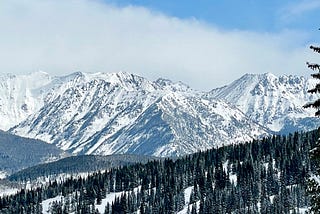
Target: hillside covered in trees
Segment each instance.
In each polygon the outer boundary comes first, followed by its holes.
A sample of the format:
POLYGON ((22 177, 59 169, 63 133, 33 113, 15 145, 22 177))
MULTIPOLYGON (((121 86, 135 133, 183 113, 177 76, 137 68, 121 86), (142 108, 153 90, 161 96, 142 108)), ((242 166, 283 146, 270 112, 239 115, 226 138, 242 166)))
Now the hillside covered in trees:
POLYGON ((18 171, 22 169, 26 168, 42 163, 59 159, 68 155, 63 150, 59 149, 55 146, 47 143, 43 141, 34 139, 26 138, 11 134, 7 132, 0 130, 0 172, 5 172, 6 174, 10 174, 18 171))
POLYGON ((95 155, 87 155, 73 156, 65 158, 52 162, 38 165, 24 169, 12 174, 7 178, 11 181, 16 181, 35 180, 38 178, 42 177, 44 178, 57 177, 61 174, 73 174, 86 173, 113 168, 119 167, 123 165, 128 165, 136 163, 145 163, 149 160, 160 159, 154 157, 148 156, 124 154, 116 154, 112 155, 105 156, 95 155))
POLYGON ((40 213, 44 212, 55 213, 177 213, 290 213, 298 213, 300 209, 306 209, 309 205, 310 201, 306 191, 308 173, 314 168, 309 156, 309 151, 318 137, 318 130, 309 132, 289 134, 285 136, 275 136, 241 144, 228 146, 196 153, 174 160, 170 159, 149 161, 145 164, 135 164, 112 169, 103 173, 97 172, 84 178, 67 178, 63 181, 53 181, 46 185, 27 190, 22 190, 15 195, 0 197, 0 213, 40 213), (48 207, 48 200, 52 202, 48 207), (106 200, 112 196, 112 200, 106 200))

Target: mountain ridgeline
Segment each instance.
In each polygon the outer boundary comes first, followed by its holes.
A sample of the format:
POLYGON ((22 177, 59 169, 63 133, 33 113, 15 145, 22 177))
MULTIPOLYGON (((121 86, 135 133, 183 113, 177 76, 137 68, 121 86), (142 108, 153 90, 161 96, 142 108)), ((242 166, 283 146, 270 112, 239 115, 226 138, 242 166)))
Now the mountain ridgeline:
POLYGON ((149 155, 165 157, 180 156, 215 147, 243 142, 269 135, 276 132, 283 133, 299 130, 310 130, 316 128, 319 120, 312 116, 313 112, 302 108, 303 104, 313 98, 307 92, 307 87, 313 82, 302 77, 285 76, 277 77, 271 74, 251 75, 246 75, 228 86, 207 92, 202 92, 195 90, 180 82, 174 83, 169 80, 160 79, 155 81, 149 81, 142 77, 123 72, 115 73, 102 73, 88 74, 79 72, 63 77, 51 77, 47 74, 40 72, 36 74, 17 76, 8 75, 1 77, 0 92, 0 116, 4 122, 0 127, 20 136, 39 139, 52 144, 66 151, 77 155, 86 154, 104 155, 115 154, 128 154, 149 155))
POLYGON ((91 155, 85 155, 73 156, 64 158, 48 163, 39 164, 19 171, 12 174, 7 178, 11 181, 18 181, 22 182, 29 181, 34 181, 40 178, 49 178, 49 180, 57 177, 61 175, 76 175, 80 173, 90 173, 101 170, 107 170, 113 168, 119 167, 124 165, 128 165, 136 163, 145 163, 152 160, 158 159, 160 158, 151 157, 147 156, 123 154, 116 154, 107 156, 91 155))
POLYGON ((250 118, 260 124, 276 132, 283 134, 292 133, 295 131, 309 130, 311 128, 317 128, 320 121, 319 118, 314 117, 314 111, 311 109, 304 109, 301 107, 311 100, 319 97, 319 95, 310 95, 307 91, 316 85, 316 79, 307 79, 303 77, 293 76, 283 76, 277 77, 272 74, 268 73, 260 75, 247 74, 230 84, 224 87, 212 90, 208 96, 215 98, 222 99, 227 102, 235 105, 250 118))
POLYGON ((281 136, 275 136, 240 144, 226 146, 197 153, 176 159, 154 160, 144 164, 135 164, 105 171, 104 173, 98 172, 84 178, 67 178, 63 181, 54 181, 45 186, 26 190, 22 190, 15 195, 8 196, 0 198, 0 212, 5 213, 94 213, 218 213, 253 213, 300 213, 308 207, 310 202, 306 189, 308 172, 315 170, 309 156, 309 151, 319 137, 318 130, 309 132, 297 133, 281 136))

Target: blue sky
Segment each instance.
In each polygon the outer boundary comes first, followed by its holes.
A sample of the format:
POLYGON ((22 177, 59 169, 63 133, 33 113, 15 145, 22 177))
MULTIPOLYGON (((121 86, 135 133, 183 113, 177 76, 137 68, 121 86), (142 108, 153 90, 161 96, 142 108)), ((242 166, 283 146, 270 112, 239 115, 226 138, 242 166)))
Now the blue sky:
POLYGON ((310 72, 305 66, 306 61, 316 62, 320 57, 308 49, 308 45, 319 43, 319 16, 320 0, 255 0, 196 0, 163 0, 159 1, 143 0, 22 0, 0 0, 1 5, 0 10, 0 73, 12 73, 23 74, 41 70, 53 75, 66 75, 72 72, 111 72, 124 71, 140 75, 152 80, 160 77, 183 82, 197 89, 208 90, 222 86, 247 73, 272 73, 276 75, 300 75, 309 76, 310 72))
POLYGON ((116 5, 120 7, 124 7, 129 5, 145 7, 151 10, 160 12, 170 16, 186 19, 196 19, 226 30, 231 30, 235 29, 262 32, 277 32, 286 29, 290 29, 302 31, 306 31, 311 34, 319 28, 319 24, 314 20, 319 20, 320 1, 314 0, 267 0, 208 0, 162 0, 158 1, 152 0, 105 0, 106 3, 116 5))
POLYGON ((120 6, 135 5, 146 7, 150 9, 162 12, 170 16, 174 16, 185 19, 194 18, 223 28, 230 29, 236 28, 240 29, 273 30, 278 27, 275 24, 277 14, 274 13, 283 5, 278 2, 285 2, 283 1, 251 1, 246 0, 242 1, 236 0, 202 0, 198 1, 190 0, 177 0, 173 1, 167 0, 159 1, 137 0, 128 1, 124 0, 117 1, 106 1, 106 2, 115 4, 120 6))

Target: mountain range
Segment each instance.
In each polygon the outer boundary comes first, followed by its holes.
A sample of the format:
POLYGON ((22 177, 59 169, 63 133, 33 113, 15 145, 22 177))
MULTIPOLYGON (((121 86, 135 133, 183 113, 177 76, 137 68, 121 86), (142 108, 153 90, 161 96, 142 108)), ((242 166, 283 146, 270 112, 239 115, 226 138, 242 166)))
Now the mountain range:
POLYGON ((116 153, 121 154, 125 153, 161 156, 179 156, 219 146, 247 141, 274 133, 286 133, 298 130, 310 130, 316 128, 319 120, 313 116, 313 111, 302 107, 305 103, 316 98, 307 93, 308 88, 315 84, 314 80, 293 76, 285 76, 277 77, 269 73, 265 74, 248 74, 226 86, 206 92, 198 91, 180 82, 175 83, 169 80, 161 79, 150 81, 142 77, 124 72, 112 73, 84 73, 78 72, 64 77, 52 77, 42 71, 27 75, 3 75, 0 79, 0 118, 3 122, 0 128, 21 136, 43 140, 73 154, 90 154, 107 155, 116 153))

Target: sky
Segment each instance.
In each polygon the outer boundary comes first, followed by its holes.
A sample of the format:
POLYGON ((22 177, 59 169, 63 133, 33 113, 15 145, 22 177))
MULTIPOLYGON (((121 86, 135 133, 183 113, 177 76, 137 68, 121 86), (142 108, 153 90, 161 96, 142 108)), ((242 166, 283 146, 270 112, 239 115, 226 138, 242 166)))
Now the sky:
POLYGON ((123 71, 139 75, 152 80, 164 78, 183 82, 198 90, 210 90, 227 84, 247 73, 272 73, 276 75, 298 75, 309 76, 311 72, 305 66, 306 61, 317 62, 320 58, 308 48, 311 44, 316 46, 320 41, 320 23, 314 20, 320 20, 320 0, 314 0, 193 0, 46 0, 0 0, 0 73, 25 74, 41 70, 53 76, 64 75, 79 71, 84 72, 114 72, 123 71))

